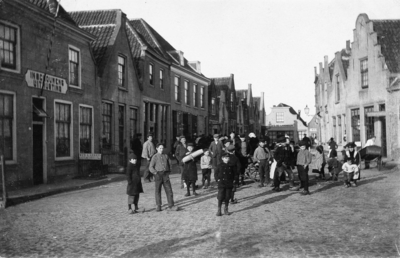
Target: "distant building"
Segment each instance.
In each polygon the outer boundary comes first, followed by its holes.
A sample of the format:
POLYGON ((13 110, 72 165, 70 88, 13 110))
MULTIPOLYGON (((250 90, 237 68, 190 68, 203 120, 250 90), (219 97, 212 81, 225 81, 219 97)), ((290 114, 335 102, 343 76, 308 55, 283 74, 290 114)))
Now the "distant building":
POLYGON ((271 142, 275 142, 278 138, 287 135, 291 139, 297 142, 303 138, 307 134, 308 128, 306 123, 300 116, 291 106, 281 103, 280 104, 271 108, 271 113, 266 116, 266 124, 267 134, 270 138, 271 142))

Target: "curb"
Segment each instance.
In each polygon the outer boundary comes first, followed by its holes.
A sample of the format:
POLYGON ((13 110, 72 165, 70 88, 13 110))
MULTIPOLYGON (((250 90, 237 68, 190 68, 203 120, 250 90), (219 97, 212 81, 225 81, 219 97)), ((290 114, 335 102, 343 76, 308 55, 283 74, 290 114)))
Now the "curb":
POLYGON ((54 189, 46 192, 29 195, 10 197, 7 198, 7 207, 10 207, 19 204, 31 201, 40 199, 46 197, 62 193, 67 192, 84 189, 91 188, 115 182, 126 180, 126 176, 125 175, 121 175, 113 178, 109 178, 103 179, 96 181, 74 186, 60 188, 58 189, 54 189))

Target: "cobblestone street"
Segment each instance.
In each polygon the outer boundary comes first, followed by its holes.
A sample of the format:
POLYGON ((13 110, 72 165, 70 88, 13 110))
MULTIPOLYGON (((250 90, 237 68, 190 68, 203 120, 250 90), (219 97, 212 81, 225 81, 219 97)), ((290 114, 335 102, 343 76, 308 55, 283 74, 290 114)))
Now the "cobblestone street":
MULTIPOLYGON (((358 187, 344 188, 341 181, 335 182, 330 181, 316 182, 311 172, 311 196, 305 196, 287 190, 288 185, 283 185, 283 191, 276 193, 269 188, 258 188, 256 183, 248 184, 238 189, 236 196, 239 200, 238 204, 230 206, 231 216, 216 217, 216 189, 199 190, 200 195, 196 197, 184 197, 184 191, 180 189, 179 175, 171 175, 175 201, 182 210, 177 212, 169 211, 155 212, 154 183, 144 183, 145 193, 141 195, 139 206, 146 208, 146 213, 130 215, 127 212, 126 182, 118 182, 90 189, 65 193, 22 204, 0 211, 0 257, 7 257, 399 257, 400 229, 399 225, 400 211, 399 190, 400 178, 398 169, 385 168, 382 172, 375 168, 362 171, 362 178, 358 187)), ((163 191, 163 204, 167 202, 163 191)))

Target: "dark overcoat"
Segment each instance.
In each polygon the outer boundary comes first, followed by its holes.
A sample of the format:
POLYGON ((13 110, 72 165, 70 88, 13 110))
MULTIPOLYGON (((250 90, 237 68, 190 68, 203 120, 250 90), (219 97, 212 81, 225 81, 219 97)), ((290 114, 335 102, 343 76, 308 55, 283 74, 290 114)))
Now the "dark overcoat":
POLYGON ((228 165, 228 164, 221 162, 223 163, 219 164, 215 170, 214 176, 219 188, 233 188, 234 186, 234 180, 238 181, 238 175, 234 169, 234 167, 228 165))
POLYGON ((141 194, 139 193, 143 193, 143 189, 141 179, 140 173, 136 167, 136 164, 133 164, 129 162, 128 164, 127 171, 127 179, 128 183, 127 188, 127 195, 131 196, 141 194))
POLYGON ((211 153, 211 156, 212 160, 211 161, 213 169, 216 169, 219 164, 222 163, 222 159, 221 159, 223 152, 223 145, 221 141, 218 141, 217 145, 214 140, 210 145, 209 149, 211 153))
POLYGON ((190 160, 184 163, 183 175, 183 179, 186 181, 191 181, 193 182, 198 180, 197 169, 196 163, 197 159, 195 158, 194 160, 190 160))

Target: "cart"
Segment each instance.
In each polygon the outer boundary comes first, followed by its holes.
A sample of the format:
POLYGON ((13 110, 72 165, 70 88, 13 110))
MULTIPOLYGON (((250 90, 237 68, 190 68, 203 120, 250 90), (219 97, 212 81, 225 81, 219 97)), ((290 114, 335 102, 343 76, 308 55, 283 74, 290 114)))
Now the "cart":
POLYGON ((370 145, 372 146, 369 146, 362 148, 359 152, 361 160, 363 160, 369 162, 375 160, 376 160, 379 172, 381 170, 383 166, 382 153, 382 149, 380 146, 374 145, 370 145))

